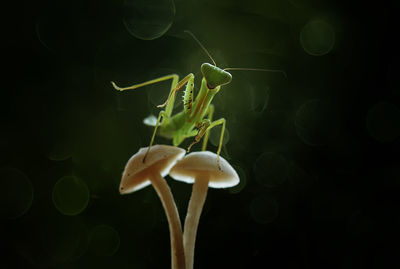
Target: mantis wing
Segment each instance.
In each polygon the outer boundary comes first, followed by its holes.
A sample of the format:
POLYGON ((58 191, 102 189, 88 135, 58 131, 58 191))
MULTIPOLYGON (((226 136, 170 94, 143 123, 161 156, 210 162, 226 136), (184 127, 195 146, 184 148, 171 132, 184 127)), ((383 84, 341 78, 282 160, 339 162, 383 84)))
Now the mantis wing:
POLYGON ((156 126, 157 120, 157 118, 153 115, 151 115, 143 119, 143 123, 148 126, 154 126, 152 127, 156 126))

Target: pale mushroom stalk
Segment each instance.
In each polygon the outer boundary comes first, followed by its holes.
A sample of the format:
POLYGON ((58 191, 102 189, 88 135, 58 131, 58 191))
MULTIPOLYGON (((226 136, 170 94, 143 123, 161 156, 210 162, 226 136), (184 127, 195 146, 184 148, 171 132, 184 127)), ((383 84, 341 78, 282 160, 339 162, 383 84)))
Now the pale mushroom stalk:
POLYGON ((171 268, 178 269, 184 269, 185 265, 184 248, 182 242, 183 241, 181 224, 178 211, 172 195, 171 191, 164 178, 159 174, 155 174, 151 182, 161 200, 163 206, 166 214, 169 225, 170 234, 171 252, 171 268))
POLYGON ((198 225, 199 225, 199 221, 206 198, 207 195, 209 179, 205 176, 202 178, 196 178, 196 179, 193 185, 191 197, 189 203, 186 217, 184 227, 184 237, 183 241, 184 243, 186 264, 186 268, 189 269, 193 268, 194 256, 195 243, 198 225))
POLYGON ((182 181, 188 183, 193 183, 192 196, 191 196, 185 221, 183 238, 185 250, 186 269, 192 269, 194 262, 194 252, 196 235, 200 217, 205 200, 207 195, 208 187, 215 188, 226 188, 234 186, 239 183, 239 178, 236 172, 228 162, 224 158, 220 157, 220 168, 217 164, 218 155, 208 151, 189 153, 171 169, 169 175, 176 180, 182 181))
POLYGON ((147 148, 142 148, 134 155, 130 159, 127 163, 121 179, 120 188, 120 194, 127 194, 139 190, 151 184, 153 185, 161 201, 166 214, 169 225, 171 246, 171 269, 185 269, 185 257, 183 244, 182 229, 178 211, 170 189, 166 181, 163 177, 167 175, 173 165, 184 156, 185 150, 177 147, 162 145, 153 145, 147 154, 147 148), (146 161, 143 163, 143 158, 146 153, 146 161))

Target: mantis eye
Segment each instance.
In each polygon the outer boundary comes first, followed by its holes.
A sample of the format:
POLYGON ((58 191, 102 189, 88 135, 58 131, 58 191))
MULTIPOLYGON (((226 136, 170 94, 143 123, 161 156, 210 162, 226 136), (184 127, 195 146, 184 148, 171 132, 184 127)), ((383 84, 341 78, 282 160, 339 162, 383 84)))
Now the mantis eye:
POLYGON ((201 71, 206 80, 209 87, 212 88, 230 83, 232 79, 232 77, 230 73, 223 70, 215 66, 208 63, 204 63, 201 67, 201 71))

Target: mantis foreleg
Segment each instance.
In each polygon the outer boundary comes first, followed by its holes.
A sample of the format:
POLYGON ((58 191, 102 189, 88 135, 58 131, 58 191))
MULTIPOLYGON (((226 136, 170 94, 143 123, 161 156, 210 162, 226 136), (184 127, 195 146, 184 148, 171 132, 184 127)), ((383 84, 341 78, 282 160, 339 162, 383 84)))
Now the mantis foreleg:
POLYGON ((156 83, 171 79, 172 79, 170 94, 165 105, 168 105, 167 106, 165 110, 167 116, 171 116, 173 108, 175 94, 170 98, 172 92, 177 90, 175 90, 178 83, 179 85, 179 76, 176 74, 171 74, 165 76, 134 85, 127 87, 121 87, 117 86, 114 82, 111 81, 111 83, 115 89, 120 91, 131 90, 139 88, 145 86, 156 83))
POLYGON ((208 119, 205 119, 196 124, 196 128, 198 129, 198 132, 196 136, 195 137, 195 141, 192 142, 189 146, 187 151, 190 152, 192 146, 197 143, 199 142, 206 132, 211 123, 212 122, 208 119))
POLYGON ((194 77, 195 76, 191 73, 187 75, 187 76, 177 83, 175 87, 171 89, 170 93, 166 101, 162 104, 157 106, 157 107, 161 108, 167 105, 170 101, 175 99, 176 93, 179 89, 181 89, 186 83, 187 85, 187 89, 186 87, 184 98, 184 102, 185 110, 190 112, 191 110, 192 103, 193 97, 194 77))

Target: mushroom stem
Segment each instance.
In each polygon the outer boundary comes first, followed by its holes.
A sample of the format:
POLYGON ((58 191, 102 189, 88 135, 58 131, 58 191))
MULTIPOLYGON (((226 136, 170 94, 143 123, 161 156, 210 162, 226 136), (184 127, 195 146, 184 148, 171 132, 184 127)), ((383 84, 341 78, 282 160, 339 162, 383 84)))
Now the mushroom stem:
POLYGON ((177 208, 175 203, 170 189, 165 180, 161 175, 157 173, 152 179, 152 184, 161 200, 163 206, 168 220, 170 233, 171 249, 171 269, 185 269, 185 257, 182 238, 182 229, 180 220, 177 208))
POLYGON ((185 249, 186 269, 192 269, 194 261, 194 252, 196 236, 198 226, 200 217, 207 194, 209 181, 208 177, 206 178, 201 178, 198 176, 193 184, 192 193, 189 204, 184 226, 184 245, 185 249))

